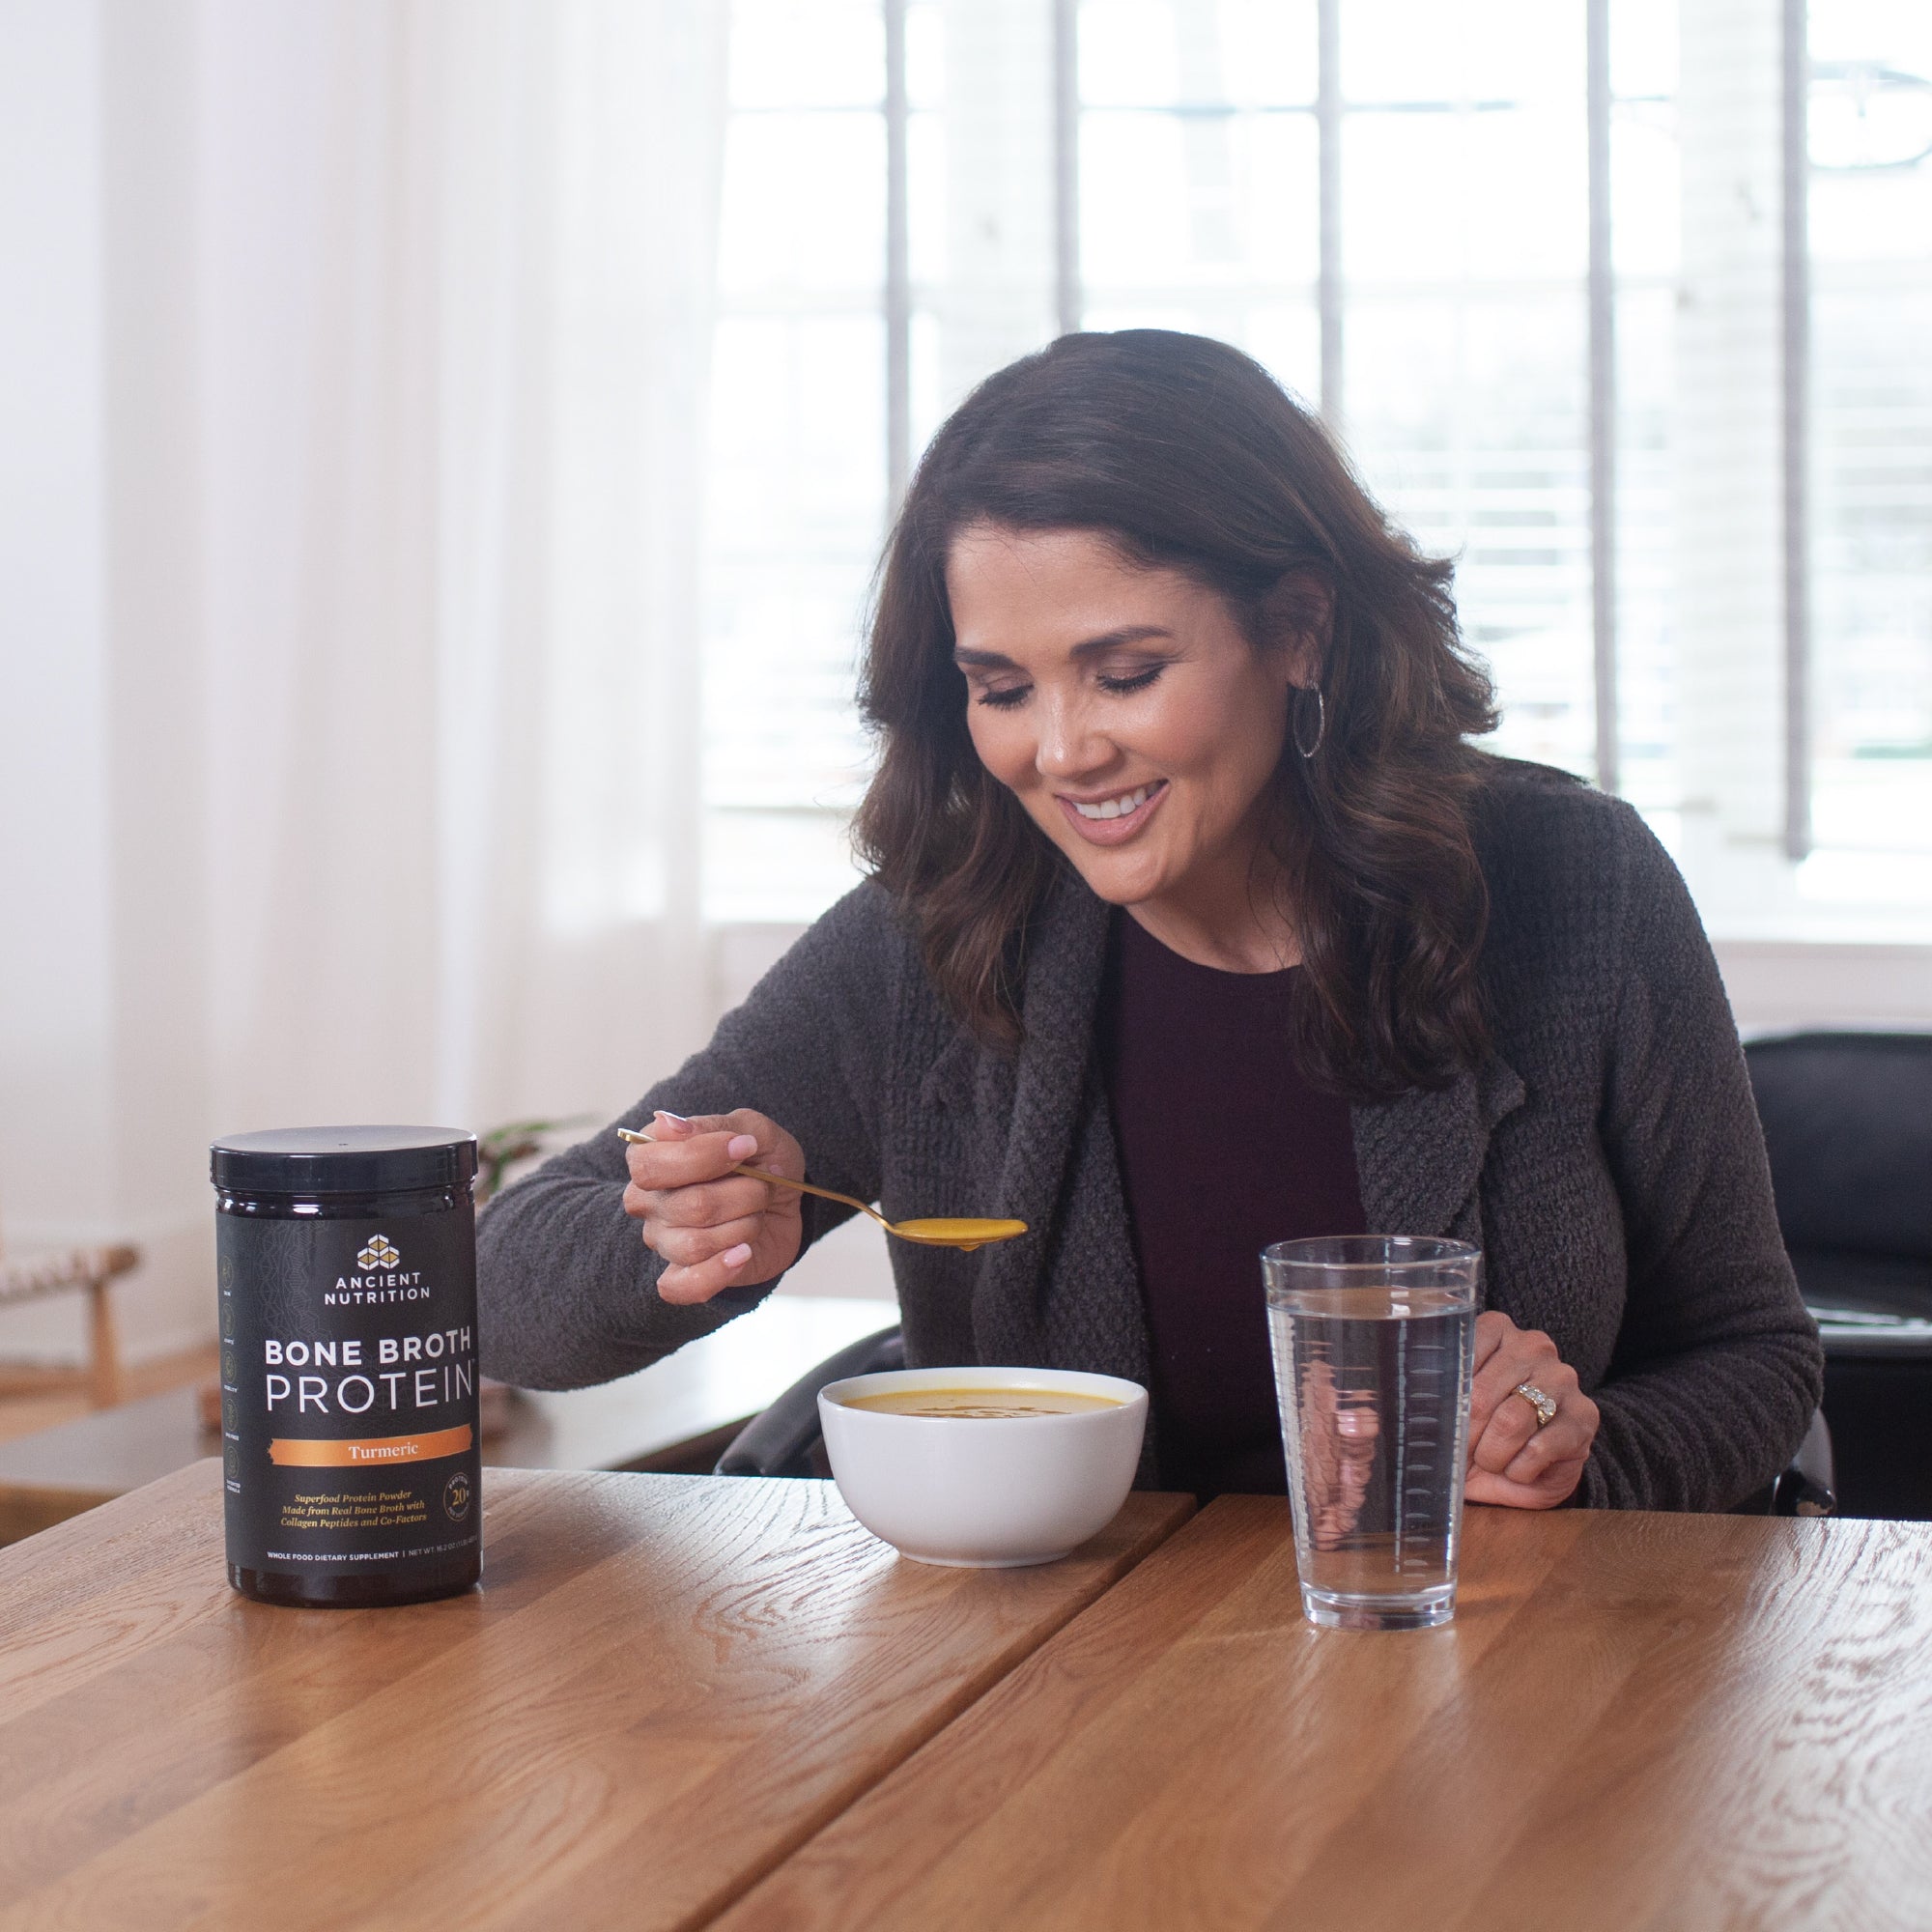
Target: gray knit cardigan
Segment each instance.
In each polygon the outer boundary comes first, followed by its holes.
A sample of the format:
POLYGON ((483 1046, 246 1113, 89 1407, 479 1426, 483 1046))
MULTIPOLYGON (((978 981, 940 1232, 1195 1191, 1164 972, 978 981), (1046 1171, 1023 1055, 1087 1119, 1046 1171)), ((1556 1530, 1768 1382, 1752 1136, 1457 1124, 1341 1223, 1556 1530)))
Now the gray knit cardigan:
MULTIPOLYGON (((1577 783, 1498 761, 1488 789, 1478 840, 1492 905, 1481 968, 1494 1040, 1488 1062, 1450 1085, 1351 1109, 1361 1196, 1371 1230, 1464 1237, 1483 1246, 1486 1303, 1550 1336, 1602 1409, 1602 1427, 1577 1499, 1592 1506, 1722 1510, 1773 1480, 1798 1443, 1821 1394, 1822 1353, 1778 1238, 1764 1150, 1734 1026, 1712 953, 1678 872, 1632 809, 1577 783)), ((974 1254, 893 1244, 908 1362, 1070 1367, 1148 1380, 1149 1346, 1113 1132, 1093 1041, 1109 910, 1068 870, 1042 908, 1029 945, 1018 1052, 983 1046, 944 1009, 884 891, 862 884, 820 919, 723 1022, 710 1044, 647 1094, 619 1124, 642 1124, 659 1106, 691 1115, 754 1108, 798 1137, 810 1178, 900 1215, 1017 1215, 1031 1234, 974 1254)), ((482 1364, 486 1374, 532 1387, 581 1386, 639 1369, 745 1311, 770 1288, 737 1289, 698 1308, 667 1305, 654 1291, 661 1264, 623 1213, 624 1146, 607 1129, 501 1195, 479 1223, 482 1364)), ((848 1212, 807 1199, 808 1243, 848 1212)), ((1142 1481, 1159 1482, 1157 1415, 1142 1481)))

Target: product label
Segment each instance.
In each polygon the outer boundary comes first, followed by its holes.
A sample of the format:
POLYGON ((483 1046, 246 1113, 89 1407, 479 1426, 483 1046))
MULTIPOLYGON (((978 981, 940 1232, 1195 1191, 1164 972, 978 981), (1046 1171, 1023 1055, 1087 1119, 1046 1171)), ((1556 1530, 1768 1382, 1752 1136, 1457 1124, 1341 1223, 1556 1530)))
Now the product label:
POLYGON ((477 1433, 473 1210, 468 1208, 394 1220, 269 1219, 224 1213, 216 1216, 228 1561, 256 1571, 391 1575, 406 1584, 412 1563, 441 1564, 480 1540, 480 1459, 477 1433))

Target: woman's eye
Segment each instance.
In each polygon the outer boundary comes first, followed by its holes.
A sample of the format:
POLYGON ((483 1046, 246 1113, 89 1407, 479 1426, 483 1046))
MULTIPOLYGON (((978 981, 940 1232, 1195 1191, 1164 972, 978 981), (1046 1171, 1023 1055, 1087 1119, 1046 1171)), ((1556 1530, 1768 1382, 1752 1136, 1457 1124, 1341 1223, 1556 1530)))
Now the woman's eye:
POLYGON ((1018 704, 1028 694, 1030 687, 1014 686, 981 691, 975 699, 978 703, 998 708, 1010 708, 1018 704))
POLYGON ((1137 692, 1151 686, 1161 674, 1166 667, 1155 665, 1129 674, 1102 674, 1096 679, 1101 689, 1116 695, 1137 692))

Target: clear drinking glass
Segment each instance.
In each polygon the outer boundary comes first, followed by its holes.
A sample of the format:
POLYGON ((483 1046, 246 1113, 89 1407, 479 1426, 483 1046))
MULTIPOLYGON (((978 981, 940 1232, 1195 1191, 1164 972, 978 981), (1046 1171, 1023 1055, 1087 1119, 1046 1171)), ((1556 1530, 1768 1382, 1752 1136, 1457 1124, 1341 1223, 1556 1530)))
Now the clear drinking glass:
POLYGON ((1262 1255, 1304 1610, 1317 1625, 1353 1629, 1407 1629, 1445 1624, 1454 1614, 1480 1252, 1469 1244, 1435 1237, 1362 1235, 1276 1242, 1262 1255))

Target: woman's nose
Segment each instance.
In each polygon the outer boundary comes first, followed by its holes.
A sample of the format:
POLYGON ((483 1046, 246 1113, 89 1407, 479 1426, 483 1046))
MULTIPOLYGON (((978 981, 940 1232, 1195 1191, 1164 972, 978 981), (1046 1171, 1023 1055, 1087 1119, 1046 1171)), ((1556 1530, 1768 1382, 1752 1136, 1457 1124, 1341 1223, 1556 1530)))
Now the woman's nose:
POLYGON ((1037 769, 1047 779, 1069 781, 1093 772, 1106 763, 1113 750, 1102 733, 1096 730, 1085 705, 1075 701, 1049 700, 1041 709, 1041 723, 1036 756, 1037 769))

